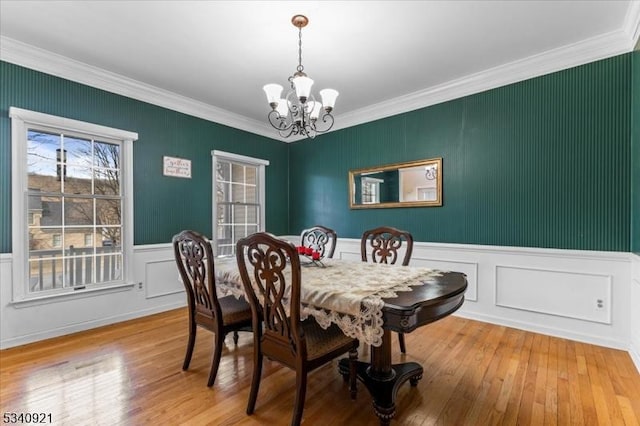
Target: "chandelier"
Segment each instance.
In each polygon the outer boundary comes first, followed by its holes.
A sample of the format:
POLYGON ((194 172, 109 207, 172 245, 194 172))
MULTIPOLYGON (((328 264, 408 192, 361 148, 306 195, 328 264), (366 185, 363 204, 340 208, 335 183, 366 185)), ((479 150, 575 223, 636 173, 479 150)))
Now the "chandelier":
POLYGON ((294 135, 306 136, 313 139, 318 133, 324 133, 333 127, 334 119, 331 113, 334 107, 339 92, 333 89, 322 89, 319 93, 323 102, 318 102, 311 92, 311 88, 314 82, 304 71, 302 63, 302 28, 308 24, 308 18, 303 15, 294 15, 291 22, 299 31, 298 54, 298 65, 294 74, 288 78, 291 88, 286 97, 282 98, 283 87, 278 84, 268 84, 263 87, 267 97, 268 102, 272 109, 268 115, 269 123, 285 138, 294 135))

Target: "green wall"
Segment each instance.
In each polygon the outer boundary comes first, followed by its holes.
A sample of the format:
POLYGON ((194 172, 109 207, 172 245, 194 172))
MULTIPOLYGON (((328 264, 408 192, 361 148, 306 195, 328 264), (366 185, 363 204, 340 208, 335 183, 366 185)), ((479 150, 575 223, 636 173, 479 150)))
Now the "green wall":
POLYGON ((270 164, 266 169, 267 192, 269 196, 266 212, 266 228, 277 234, 286 234, 288 230, 287 188, 288 176, 288 144, 277 141, 132 99, 83 85, 0 61, 0 253, 11 253, 11 149, 9 107, 16 107, 122 129, 139 133, 139 140, 134 143, 134 244, 168 243, 179 230, 191 228, 211 236, 211 150, 216 149, 270 160, 270 164), (162 158, 165 154, 192 160, 192 179, 171 178, 162 176, 162 158))
POLYGON ((11 163, 9 106, 13 106, 137 132, 140 139, 134 143, 134 176, 135 244, 166 243, 179 229, 192 228, 211 234, 211 149, 217 149, 267 159, 267 229, 277 234, 295 234, 316 222, 334 228, 341 237, 359 238, 363 230, 384 224, 410 230, 418 241, 613 251, 640 251, 640 72, 640 60, 638 51, 372 122, 334 132, 309 140, 287 144, 0 61, 0 253, 11 252, 11 163), (347 176, 349 169, 443 156, 444 188, 443 207, 349 210, 347 176), (162 176, 162 155, 192 159, 192 180, 162 176))
POLYGON ((631 134, 632 142, 632 204, 631 215, 632 219, 631 250, 640 255, 640 51, 636 51, 631 55, 633 56, 632 71, 632 117, 631 122, 632 130, 631 134))
POLYGON ((342 237, 359 238, 365 229, 388 224, 409 230, 418 241, 612 251, 629 251, 631 230, 631 76, 632 56, 627 54, 499 88, 433 106, 322 135, 313 140, 293 143, 290 150, 290 234, 317 223, 332 227, 342 237), (349 210, 347 175, 350 169, 443 156, 443 207, 349 210))

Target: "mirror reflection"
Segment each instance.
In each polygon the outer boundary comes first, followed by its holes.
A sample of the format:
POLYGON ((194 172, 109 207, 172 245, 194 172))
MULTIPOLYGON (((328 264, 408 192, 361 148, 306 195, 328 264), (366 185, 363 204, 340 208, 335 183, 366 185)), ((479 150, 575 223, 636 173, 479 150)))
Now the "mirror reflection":
POLYGON ((349 171, 350 208, 378 208, 399 207, 442 206, 442 158, 435 158, 359 169, 349 171))

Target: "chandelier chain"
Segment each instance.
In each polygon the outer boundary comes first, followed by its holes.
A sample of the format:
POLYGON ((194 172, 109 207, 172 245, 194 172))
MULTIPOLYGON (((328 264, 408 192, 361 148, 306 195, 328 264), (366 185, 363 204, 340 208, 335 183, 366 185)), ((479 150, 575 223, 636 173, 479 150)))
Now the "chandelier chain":
POLYGON ((299 27, 299 36, 298 49, 299 59, 299 63, 297 67, 297 71, 301 72, 305 69, 304 68, 302 64, 302 37, 301 32, 302 34, 302 29, 303 28, 299 27))

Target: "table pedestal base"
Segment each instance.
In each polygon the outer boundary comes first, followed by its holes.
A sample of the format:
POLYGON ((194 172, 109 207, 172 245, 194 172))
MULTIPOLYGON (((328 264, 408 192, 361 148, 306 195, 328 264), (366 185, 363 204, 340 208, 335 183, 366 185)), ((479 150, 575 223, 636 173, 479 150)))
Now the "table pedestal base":
MULTIPOLYGON (((371 364, 365 362, 357 361, 357 374, 358 378, 367 388, 372 397, 373 401, 374 410, 380 421, 380 425, 387 426, 396 413, 395 404, 395 400, 398 388, 409 379, 411 386, 417 386, 418 382, 422 377, 423 373, 423 369, 420 364, 413 362, 391 365, 391 371, 384 375, 377 375, 372 370, 371 364)), ((348 377, 349 373, 349 359, 341 359, 339 362, 339 371, 344 377, 348 377)))

